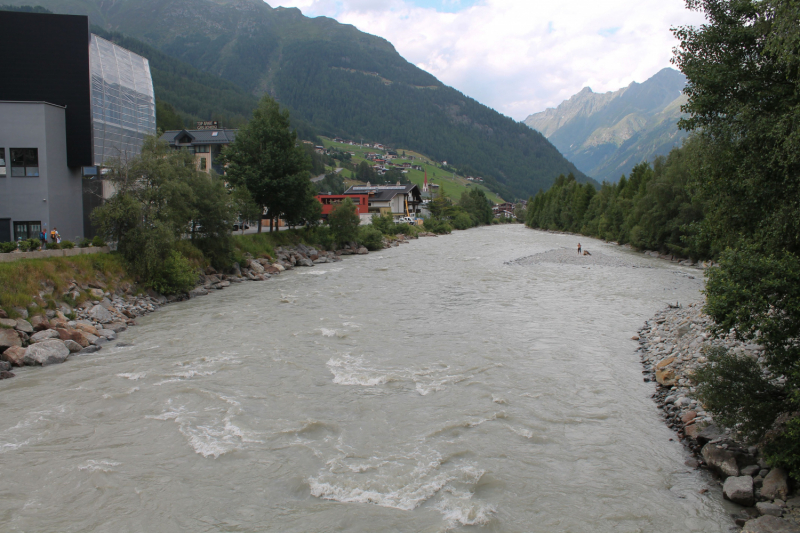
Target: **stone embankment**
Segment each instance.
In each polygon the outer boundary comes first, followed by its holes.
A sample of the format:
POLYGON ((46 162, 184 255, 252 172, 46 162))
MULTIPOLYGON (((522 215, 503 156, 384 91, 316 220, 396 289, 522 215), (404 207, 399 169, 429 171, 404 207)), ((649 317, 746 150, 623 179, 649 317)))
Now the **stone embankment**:
MULTIPOLYGON (((247 253, 243 264, 234 263, 227 273, 218 272, 209 266, 199 277, 199 284, 188 293, 166 297, 149 290, 144 293, 139 288, 128 283, 122 283, 115 287, 98 272, 94 281, 82 284, 73 280, 60 296, 56 309, 29 317, 27 308, 14 308, 18 318, 11 318, 0 308, 0 380, 13 377, 13 367, 50 365, 64 363, 69 356, 95 353, 135 323, 136 318, 153 312, 168 303, 201 296, 246 281, 265 281, 285 271, 298 267, 312 267, 317 264, 341 261, 342 256, 367 254, 369 250, 352 242, 338 251, 325 251, 304 245, 275 249, 276 258, 268 257, 254 258, 247 253), (75 308, 60 300, 83 301, 75 308)), ((404 235, 397 235, 393 241, 384 240, 384 249, 408 242, 404 235)), ((46 280, 42 282, 42 293, 52 296, 53 288, 46 280)))
POLYGON ((743 506, 741 514, 735 517, 737 524, 744 526, 743 531, 751 533, 783 532, 788 533, 800 533, 800 496, 790 494, 790 481, 786 472, 779 468, 770 469, 757 447, 744 445, 736 441, 731 432, 716 425, 712 416, 695 397, 694 374, 698 368, 706 363, 708 350, 717 347, 760 360, 763 356, 763 348, 756 344, 740 342, 731 336, 716 338, 707 331, 713 320, 702 312, 702 303, 693 303, 684 308, 676 305, 663 310, 645 324, 634 339, 639 341, 645 382, 656 381, 656 391, 653 396, 668 425, 695 455, 686 465, 710 469, 719 477, 725 499, 743 506))

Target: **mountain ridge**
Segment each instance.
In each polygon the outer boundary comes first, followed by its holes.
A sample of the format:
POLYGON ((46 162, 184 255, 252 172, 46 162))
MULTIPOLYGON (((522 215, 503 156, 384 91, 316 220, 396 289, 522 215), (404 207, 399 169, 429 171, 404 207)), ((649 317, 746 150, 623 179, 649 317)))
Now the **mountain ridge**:
POLYGON ((634 165, 659 155, 665 155, 685 137, 686 133, 677 129, 677 121, 681 117, 680 106, 686 100, 682 93, 686 81, 682 73, 666 67, 641 84, 634 82, 616 91, 597 93, 586 87, 556 107, 529 116, 524 121, 528 126, 542 133, 571 161, 586 174, 602 181, 616 181, 623 174, 627 174, 634 165))

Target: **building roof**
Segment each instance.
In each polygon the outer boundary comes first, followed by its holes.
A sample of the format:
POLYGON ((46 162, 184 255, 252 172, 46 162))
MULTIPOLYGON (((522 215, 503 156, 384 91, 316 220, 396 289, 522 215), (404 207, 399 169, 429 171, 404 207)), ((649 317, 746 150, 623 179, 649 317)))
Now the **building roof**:
POLYGON ((421 193, 418 186, 414 184, 409 184, 405 185, 387 185, 353 186, 344 192, 345 195, 357 195, 370 194, 371 201, 389 201, 397 195, 401 194, 405 195, 410 193, 417 199, 421 198, 421 193))
POLYGON ((187 135, 192 141, 187 144, 196 145, 229 144, 233 142, 238 131, 239 130, 233 129, 199 130, 187 130, 172 130, 164 132, 160 138, 160 140, 168 142, 171 146, 177 144, 177 140, 183 136, 187 135))

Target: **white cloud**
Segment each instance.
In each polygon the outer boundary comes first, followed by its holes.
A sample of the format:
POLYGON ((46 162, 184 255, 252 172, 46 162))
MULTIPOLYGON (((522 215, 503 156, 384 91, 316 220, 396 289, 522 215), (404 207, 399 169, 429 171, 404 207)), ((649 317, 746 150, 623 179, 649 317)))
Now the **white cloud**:
POLYGON ((703 23, 702 15, 685 9, 684 0, 564 0, 558 2, 535 0, 480 0, 473 5, 451 12, 458 3, 450 0, 281 0, 278 5, 300 8, 307 16, 328 16, 389 40, 406 59, 469 96, 518 120, 559 103, 589 85, 596 93, 619 89, 635 81, 642 82, 669 64, 673 48, 677 43, 670 30, 672 26, 703 23), (419 6, 440 5, 440 10, 419 6))

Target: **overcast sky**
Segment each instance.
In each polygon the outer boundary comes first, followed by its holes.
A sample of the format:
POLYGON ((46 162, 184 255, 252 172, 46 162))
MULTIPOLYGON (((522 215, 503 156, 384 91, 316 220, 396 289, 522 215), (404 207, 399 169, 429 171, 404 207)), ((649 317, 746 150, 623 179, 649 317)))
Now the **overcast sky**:
POLYGON ((534 0, 267 0, 271 6, 298 7, 307 17, 328 16, 389 40, 403 57, 474 99, 518 120, 549 107, 554 107, 587 85, 597 92, 616 90, 634 81, 642 82, 671 63, 672 49, 677 43, 670 30, 671 26, 703 23, 702 15, 686 10, 684 0, 562 0, 557 2, 534 0))

